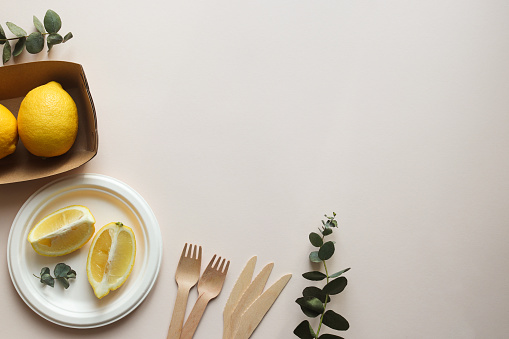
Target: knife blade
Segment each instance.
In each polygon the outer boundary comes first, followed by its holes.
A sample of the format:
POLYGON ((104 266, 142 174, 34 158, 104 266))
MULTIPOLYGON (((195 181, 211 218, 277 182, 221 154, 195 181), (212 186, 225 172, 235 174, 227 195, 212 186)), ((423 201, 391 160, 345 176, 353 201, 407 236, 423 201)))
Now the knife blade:
POLYGON ((253 256, 255 257, 250 258, 243 269, 236 282, 230 294, 225 306, 223 313, 223 339, 231 339, 232 337, 233 328, 231 325, 231 319, 233 312, 239 301, 242 296, 249 286, 252 280, 257 259, 257 256, 253 256))
POLYGON ((291 273, 283 276, 271 286, 252 303, 241 316, 238 324, 237 329, 234 333, 233 338, 238 339, 248 339, 276 300, 292 276, 291 273))

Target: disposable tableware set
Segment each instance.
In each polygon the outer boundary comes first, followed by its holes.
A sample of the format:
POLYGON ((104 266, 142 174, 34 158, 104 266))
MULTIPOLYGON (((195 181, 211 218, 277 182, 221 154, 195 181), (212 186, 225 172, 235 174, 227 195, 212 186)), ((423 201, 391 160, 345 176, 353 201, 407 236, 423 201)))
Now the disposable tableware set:
MULTIPOLYGON (((217 296, 221 292, 230 262, 220 257, 216 260, 215 254, 200 278, 200 272, 202 253, 202 246, 190 245, 186 243, 177 267, 175 278, 178 286, 178 290, 167 339, 192 339, 195 332, 209 301, 217 296), (184 320, 188 297, 190 289, 198 283, 198 298, 184 325, 184 320)), ((278 279, 272 286, 263 291, 273 267, 273 263, 267 264, 253 280, 253 275, 257 259, 256 255, 248 261, 237 280, 226 303, 223 314, 223 339, 245 339, 249 338, 291 278, 291 274, 287 274, 278 279)))

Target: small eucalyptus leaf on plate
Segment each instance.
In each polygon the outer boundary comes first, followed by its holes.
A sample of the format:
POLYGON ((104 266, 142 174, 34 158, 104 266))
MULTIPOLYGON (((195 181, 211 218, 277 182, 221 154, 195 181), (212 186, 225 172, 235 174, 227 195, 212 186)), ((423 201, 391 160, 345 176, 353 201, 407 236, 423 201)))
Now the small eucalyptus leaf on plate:
POLYGON ((4 45, 3 50, 2 58, 3 60, 3 64, 4 64, 10 60, 11 56, 11 47, 9 42, 8 42, 4 45))
POLYGON ((327 260, 331 258, 334 253, 335 249, 334 243, 331 241, 327 241, 329 242, 324 243, 320 248, 318 255, 321 260, 327 260))
POLYGON ((70 270, 68 274, 67 273, 67 278, 74 278, 75 280, 76 276, 76 272, 74 270, 70 270))
POLYGON ((323 261, 319 258, 318 253, 318 251, 314 251, 310 253, 309 258, 311 262, 318 263, 322 262, 323 261))
POLYGON ((340 293, 344 290, 347 285, 347 279, 344 277, 340 277, 331 281, 323 287, 323 292, 329 295, 335 295, 340 293))
POLYGON ((54 287, 54 278, 48 273, 46 274, 41 275, 40 282, 51 287, 54 287))
POLYGON ((296 302, 298 304, 302 307, 315 313, 320 314, 324 311, 324 307, 322 302, 317 298, 309 296, 307 297, 302 297, 297 299, 296 302))
POLYGON ((34 54, 41 52, 44 47, 44 39, 43 35, 39 32, 32 32, 28 37, 26 43, 26 48, 29 53, 34 54))
POLYGON ((9 29, 12 33, 18 37, 24 37, 28 34, 23 29, 11 22, 6 22, 6 24, 9 29))
POLYGON ((301 339, 314 339, 316 336, 309 322, 310 321, 304 320, 297 326, 293 332, 295 335, 301 339))
POLYGON ((313 232, 309 234, 309 239, 310 241, 313 246, 318 247, 322 246, 323 242, 322 237, 318 234, 314 232, 313 232))
POLYGON ((335 273, 328 277, 331 278, 335 278, 340 276, 344 273, 350 270, 350 268, 345 268, 347 269, 344 269, 335 273))
POLYGON ((23 37, 18 40, 18 41, 15 45, 14 51, 13 52, 13 56, 15 57, 19 56, 22 52, 25 46, 26 40, 26 39, 27 38, 23 37))
POLYGON ((50 9, 46 12, 44 19, 44 26, 46 29, 48 33, 56 33, 60 30, 61 26, 61 21, 60 17, 57 13, 50 9))
POLYGON ((64 43, 72 38, 73 38, 73 34, 70 32, 66 34, 63 39, 63 43, 64 43))
POLYGON ((311 287, 306 287, 303 291, 303 296, 308 297, 315 297, 319 299, 322 303, 329 302, 331 298, 327 296, 322 289, 318 288, 319 287, 309 286, 311 287))
POLYGON ((64 263, 59 263, 55 266, 54 273, 55 277, 58 278, 67 277, 67 275, 70 271, 71 270, 70 266, 69 266, 64 263))
POLYGON ((65 289, 67 289, 70 285, 70 284, 67 278, 65 277, 59 277, 58 279, 62 284, 65 289))
POLYGON ((323 320, 323 324, 324 324, 329 327, 336 330, 344 331, 348 330, 349 326, 349 324, 347 320, 343 317, 335 312, 331 310, 329 310, 324 313, 323 320))
POLYGON ((315 281, 319 281, 324 279, 327 277, 324 273, 317 271, 310 271, 312 272, 307 272, 301 275, 304 277, 304 278, 310 280, 315 281))
POLYGON ((39 32, 42 34, 46 33, 46 32, 42 23, 34 14, 33 19, 33 21, 34 25, 38 31, 39 32))

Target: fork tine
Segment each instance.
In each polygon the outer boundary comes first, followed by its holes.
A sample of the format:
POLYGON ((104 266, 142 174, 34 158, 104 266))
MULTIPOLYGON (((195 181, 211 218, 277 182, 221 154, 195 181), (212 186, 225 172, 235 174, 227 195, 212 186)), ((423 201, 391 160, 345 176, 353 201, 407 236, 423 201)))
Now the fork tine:
POLYGON ((203 247, 199 246, 198 257, 197 259, 201 261, 202 257, 202 248, 203 247))
POLYGON ((226 265, 223 271, 224 276, 225 275, 227 274, 230 263, 230 261, 227 261, 226 265))
POLYGON ((213 266, 216 256, 216 254, 214 254, 214 255, 210 261, 207 267, 207 269, 211 269, 213 266))
POLYGON ((188 245, 186 242, 182 252, 181 257, 182 258, 186 256, 187 249, 188 245))

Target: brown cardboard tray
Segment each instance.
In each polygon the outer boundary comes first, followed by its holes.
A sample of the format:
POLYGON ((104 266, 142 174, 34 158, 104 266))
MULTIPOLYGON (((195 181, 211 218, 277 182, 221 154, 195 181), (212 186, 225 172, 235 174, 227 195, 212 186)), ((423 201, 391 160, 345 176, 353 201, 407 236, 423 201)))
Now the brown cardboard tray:
POLYGON ((97 154, 98 144, 97 122, 95 109, 83 68, 80 64, 60 61, 41 61, 0 67, 0 103, 9 109, 16 117, 22 100, 28 92, 36 87, 43 85, 51 81, 57 81, 73 98, 78 108, 79 124, 76 140, 71 149, 66 153, 60 156, 51 158, 42 158, 34 156, 26 150, 21 141, 18 141, 16 152, 0 160, 0 184, 14 183, 51 176, 77 168, 90 160, 97 154))

